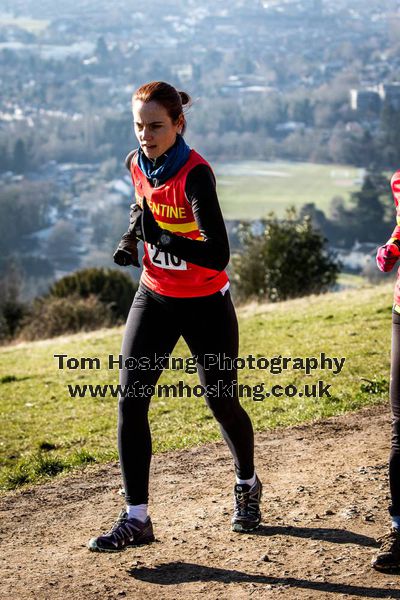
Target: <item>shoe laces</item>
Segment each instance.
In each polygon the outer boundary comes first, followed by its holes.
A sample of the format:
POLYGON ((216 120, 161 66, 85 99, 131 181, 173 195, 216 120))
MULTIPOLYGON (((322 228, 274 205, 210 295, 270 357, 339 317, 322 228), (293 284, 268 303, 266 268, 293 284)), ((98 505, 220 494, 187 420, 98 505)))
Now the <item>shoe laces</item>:
POLYGON ((236 506, 239 511, 242 512, 246 510, 248 503, 249 496, 249 492, 235 492, 236 506))
POLYGON ((380 551, 383 552, 390 552, 395 550, 400 551, 400 532, 395 529, 391 529, 388 533, 380 537, 377 541, 381 544, 380 551))
POLYGON ((115 530, 119 528, 123 522, 127 520, 127 513, 123 511, 119 514, 117 521, 114 524, 110 530, 107 535, 110 535, 115 532, 115 530))
POLYGON ((249 512, 257 512, 259 503, 258 494, 259 493, 258 486, 254 486, 247 491, 237 491, 235 488, 235 508, 238 513, 243 515, 249 512))
POLYGON ((125 537, 132 537, 135 532, 139 531, 138 527, 128 519, 127 513, 121 512, 117 520, 110 531, 106 535, 111 537, 112 535, 117 539, 122 539, 125 537))

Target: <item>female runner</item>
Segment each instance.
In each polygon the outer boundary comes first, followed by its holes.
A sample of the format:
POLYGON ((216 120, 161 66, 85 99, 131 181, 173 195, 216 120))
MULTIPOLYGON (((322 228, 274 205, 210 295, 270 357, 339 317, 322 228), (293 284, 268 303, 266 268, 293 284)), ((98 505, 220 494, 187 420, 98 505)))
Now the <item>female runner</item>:
MULTIPOLYGON (((392 314, 392 337, 390 395, 392 414, 392 431, 391 450, 389 462, 389 475, 391 502, 389 509, 392 523, 390 531, 381 538, 381 546, 379 551, 372 561, 372 565, 376 570, 385 571, 400 568, 400 270, 399 268, 394 295, 394 302, 392 314)), ((376 260, 380 271, 391 271, 400 256, 400 170, 395 172, 391 180, 391 186, 395 203, 397 216, 397 224, 388 242, 378 249, 376 260)))
POLYGON ((131 264, 138 266, 137 239, 144 241, 143 273, 127 321, 122 344, 123 361, 132 357, 131 365, 140 358, 149 368, 120 369, 120 385, 129 387, 130 393, 119 398, 118 447, 125 494, 126 506, 109 532, 89 541, 89 549, 96 551, 120 551, 126 547, 154 541, 152 524, 148 511, 149 470, 152 451, 148 414, 152 390, 179 338, 183 336, 193 356, 197 357, 197 368, 207 404, 218 422, 223 436, 233 456, 236 475, 232 529, 236 531, 250 531, 258 527, 261 519, 260 508, 262 486, 255 472, 253 459, 254 449, 253 428, 249 417, 239 402, 235 386, 237 374, 235 369, 219 369, 217 359, 214 367, 206 368, 204 357, 209 354, 235 359, 238 355, 238 324, 230 295, 228 278, 225 269, 229 260, 228 239, 215 188, 215 179, 210 165, 194 150, 189 148, 183 137, 186 125, 183 107, 190 105, 190 96, 163 82, 152 82, 140 87, 134 94, 132 100, 135 133, 140 147, 128 155, 126 164, 131 174, 135 190, 136 204, 131 207, 131 224, 114 254, 115 263, 125 266, 131 264))

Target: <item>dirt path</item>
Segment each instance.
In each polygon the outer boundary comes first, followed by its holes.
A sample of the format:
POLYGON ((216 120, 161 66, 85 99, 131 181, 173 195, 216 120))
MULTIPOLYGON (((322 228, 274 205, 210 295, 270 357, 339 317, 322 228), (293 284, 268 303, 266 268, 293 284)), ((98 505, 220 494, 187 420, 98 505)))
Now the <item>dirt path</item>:
POLYGON ((263 525, 255 534, 234 534, 229 529, 232 501, 232 474, 230 457, 223 443, 155 456, 152 466, 152 516, 158 541, 152 545, 129 549, 119 554, 91 554, 86 548, 87 539, 102 531, 107 530, 123 505, 118 494, 119 474, 116 464, 90 469, 83 475, 70 476, 22 493, 9 494, 1 499, 1 584, 3 598, 45 600, 147 598, 157 599, 202 598, 213 600, 278 597, 293 600, 324 598, 400 598, 400 575, 383 575, 370 570, 369 563, 376 546, 375 539, 387 529, 387 461, 389 445, 389 414, 387 409, 380 407, 306 426, 256 434, 256 450, 258 471, 264 484, 263 525))

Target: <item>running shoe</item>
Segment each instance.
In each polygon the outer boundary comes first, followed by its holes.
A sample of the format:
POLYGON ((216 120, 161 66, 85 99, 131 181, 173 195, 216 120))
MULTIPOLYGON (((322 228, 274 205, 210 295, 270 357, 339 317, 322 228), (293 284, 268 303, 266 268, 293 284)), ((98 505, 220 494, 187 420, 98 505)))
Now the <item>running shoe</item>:
POLYGON ((381 571, 388 571, 398 569, 400 569, 400 529, 392 528, 389 532, 378 540, 381 544, 380 550, 378 552, 371 562, 371 566, 375 569, 381 571))
POLYGON ((260 505, 262 493, 262 484, 256 475, 256 480, 252 487, 247 484, 236 484, 234 488, 234 514, 232 520, 232 530, 236 532, 246 532, 254 530, 259 526, 261 519, 260 505))
POLYGON ((116 552, 124 550, 125 548, 149 543, 155 541, 152 524, 150 517, 144 522, 134 518, 129 519, 126 512, 122 510, 116 522, 108 533, 102 535, 96 538, 92 538, 88 543, 88 547, 91 551, 106 552, 116 552))

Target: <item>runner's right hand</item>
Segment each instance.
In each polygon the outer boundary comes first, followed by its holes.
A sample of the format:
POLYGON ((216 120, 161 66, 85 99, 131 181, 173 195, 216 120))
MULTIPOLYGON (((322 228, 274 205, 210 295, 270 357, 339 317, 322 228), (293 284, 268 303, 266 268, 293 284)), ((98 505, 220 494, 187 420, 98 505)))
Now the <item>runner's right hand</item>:
POLYGON ((138 258, 137 242, 136 237, 133 232, 128 232, 123 235, 121 240, 116 250, 113 255, 114 262, 120 266, 127 266, 132 265, 140 268, 140 264, 138 258))
POLYGON ((396 263, 400 257, 400 250, 397 239, 395 243, 388 243, 380 247, 377 252, 376 261, 378 267, 381 271, 386 272, 391 271, 396 263))

